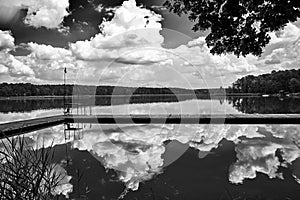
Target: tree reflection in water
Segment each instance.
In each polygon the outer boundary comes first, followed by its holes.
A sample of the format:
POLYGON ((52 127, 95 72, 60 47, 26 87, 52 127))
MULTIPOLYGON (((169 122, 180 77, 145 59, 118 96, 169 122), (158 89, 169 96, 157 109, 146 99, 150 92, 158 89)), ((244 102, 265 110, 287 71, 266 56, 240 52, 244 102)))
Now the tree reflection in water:
MULTIPOLYGON (((198 97, 199 102, 202 100, 207 101, 210 99, 219 101, 214 101, 214 103, 222 105, 227 103, 237 110, 243 113, 254 114, 254 113, 265 114, 275 114, 300 113, 300 98, 288 98, 270 97, 266 98, 258 97, 227 97, 227 98, 220 96, 213 96, 209 97, 198 97)), ((112 98, 108 96, 109 97, 86 98, 75 100, 68 99, 66 103, 78 103, 87 105, 102 106, 120 105, 133 104, 144 104, 155 103, 162 102, 160 103, 180 102, 195 99, 194 96, 187 96, 183 95, 181 96, 154 96, 116 97, 112 98)), ((29 112, 35 110, 41 110, 60 109, 64 108, 63 99, 53 98, 48 98, 44 99, 34 99, 4 100, 0 100, 0 113, 23 112, 29 112)))
POLYGON ((279 114, 296 113, 300 113, 300 98, 286 98, 270 97, 266 98, 258 97, 229 97, 228 100, 229 104, 230 104, 239 111, 243 113, 252 114, 258 113, 259 114, 279 114))

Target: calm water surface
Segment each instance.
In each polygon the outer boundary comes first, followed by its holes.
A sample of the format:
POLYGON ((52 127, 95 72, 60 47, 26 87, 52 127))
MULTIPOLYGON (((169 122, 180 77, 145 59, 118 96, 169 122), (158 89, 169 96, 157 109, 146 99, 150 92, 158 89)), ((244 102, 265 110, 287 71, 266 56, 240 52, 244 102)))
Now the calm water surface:
MULTIPOLYGON (((67 131, 65 124, 23 135, 27 145, 38 149, 43 146, 55 149, 54 163, 65 163, 61 166, 66 170, 66 174, 73 178, 64 181, 60 190, 69 194, 70 199, 125 199, 129 200, 138 199, 185 199, 189 200, 198 199, 210 200, 255 199, 270 199, 275 200, 290 199, 297 200, 300 196, 300 126, 292 125, 170 125, 121 125, 73 124, 72 126, 82 128, 77 131, 67 131)), ((106 103, 99 101, 92 106, 92 113, 123 114, 162 114, 261 113, 299 113, 300 99, 258 98, 234 98, 230 99, 189 99, 176 102, 154 102, 150 103, 145 101, 124 103, 120 101, 106 103)), ((50 100, 2 101, 0 118, 2 122, 21 119, 25 119, 62 113, 63 104, 60 100, 48 99, 50 100)))
MULTIPOLYGON (((111 99, 110 97, 106 97, 82 99, 67 99, 67 104, 73 102, 73 105, 69 105, 73 108, 73 113, 77 113, 108 114, 189 114, 226 114, 245 113, 252 114, 256 113, 265 114, 296 113, 300 113, 300 98, 285 98, 271 97, 267 98, 255 97, 230 97, 226 98, 220 97, 216 97, 212 99, 194 99, 188 96, 176 97, 169 97, 153 96, 151 97, 118 97, 111 99)), ((29 99, 7 100, 0 100, 0 123, 46 116, 50 116, 63 113, 64 102, 62 98, 47 98, 45 99, 29 99)))
POLYGON ((37 148, 43 147, 55 149, 54 163, 65 163, 63 166, 71 180, 64 182, 65 186, 60 189, 68 194, 71 199, 149 199, 217 199, 274 199, 278 200, 287 199, 299 199, 300 193, 300 126, 261 125, 263 126, 213 125, 141 125, 137 126, 127 125, 120 126, 116 125, 92 125, 84 124, 82 131, 72 132, 64 131, 64 126, 62 125, 24 135, 28 145, 37 148))

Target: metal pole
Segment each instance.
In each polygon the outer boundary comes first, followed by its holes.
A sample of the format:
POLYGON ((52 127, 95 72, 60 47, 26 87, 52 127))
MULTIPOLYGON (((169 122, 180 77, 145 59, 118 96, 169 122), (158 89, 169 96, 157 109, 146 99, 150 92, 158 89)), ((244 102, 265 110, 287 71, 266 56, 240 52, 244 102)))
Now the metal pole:
POLYGON ((66 111, 66 68, 64 68, 64 96, 63 100, 64 106, 64 114, 67 114, 65 113, 66 111))

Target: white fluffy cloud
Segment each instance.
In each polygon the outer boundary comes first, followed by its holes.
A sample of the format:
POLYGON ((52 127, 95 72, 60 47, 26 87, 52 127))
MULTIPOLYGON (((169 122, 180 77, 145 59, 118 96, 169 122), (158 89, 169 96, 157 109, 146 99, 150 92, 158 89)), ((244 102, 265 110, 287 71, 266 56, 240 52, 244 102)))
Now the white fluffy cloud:
MULTIPOLYGON (((183 45, 175 49, 166 49, 162 47, 164 39, 160 32, 162 29, 162 17, 154 12, 140 6, 137 6, 135 0, 124 1, 122 5, 113 9, 114 17, 109 21, 105 21, 100 25, 101 33, 97 34, 89 40, 71 43, 69 50, 36 43, 28 43, 31 54, 25 57, 18 57, 18 60, 31 67, 35 73, 37 79, 46 80, 56 79, 61 76, 58 70, 66 66, 71 69, 76 69, 81 68, 82 78, 97 84, 97 81, 102 81, 106 84, 116 84, 130 86, 135 86, 146 83, 155 85, 160 84, 166 86, 194 88, 205 87, 219 87, 223 85, 223 81, 217 78, 213 79, 210 77, 219 76, 231 76, 231 80, 226 77, 228 84, 236 79, 236 74, 246 74, 256 70, 255 66, 247 59, 243 58, 238 59, 233 56, 212 56, 204 42, 203 37, 190 41, 187 45, 183 45), (204 87, 203 82, 209 81, 204 87)), ((12 4, 21 6, 20 2, 15 0, 12 4)), ((49 3, 54 5, 56 1, 49 3)), ((45 8, 49 5, 45 4, 45 8)))
MULTIPOLYGON (((207 82, 209 88, 223 86, 223 84, 227 85, 231 83, 236 80, 238 76, 242 75, 246 75, 253 72, 257 70, 257 68, 253 62, 254 56, 242 57, 237 58, 233 55, 229 54, 225 55, 211 55, 210 51, 205 42, 205 37, 199 37, 199 38, 192 40, 186 45, 182 45, 172 50, 177 56, 176 60, 177 59, 185 60, 180 64, 188 73, 194 75, 190 80, 198 78, 203 79, 207 82), (212 82, 215 80, 217 82, 212 82)), ((181 71, 185 71, 182 68, 181 71)))
MULTIPOLYGON (((162 19, 161 16, 145 8, 139 7, 136 5, 136 1, 134 0, 129 0, 123 2, 122 6, 121 6, 115 10, 115 14, 114 18, 110 21, 103 22, 101 25, 101 28, 105 36, 112 36, 121 34, 132 30, 136 30, 145 28, 152 29, 156 29, 160 30, 161 28, 161 24, 159 23, 162 19)), ((146 34, 151 38, 155 38, 155 33, 150 34, 152 33, 147 32, 146 34)))
POLYGON ((14 38, 12 37, 10 32, 8 31, 4 31, 0 30, 0 51, 4 49, 13 49, 14 47, 14 38))
POLYGON ((28 66, 14 57, 14 56, 4 52, 0 52, 0 64, 4 65, 8 70, 3 69, 11 76, 14 77, 30 76, 33 76, 34 74, 33 70, 28 66))
POLYGON ((9 31, 1 31, 0 29, 0 74, 3 75, 8 75, 11 77, 16 78, 33 77, 34 75, 34 71, 28 66, 19 60, 15 58, 16 57, 8 53, 10 52, 8 51, 14 49, 15 45, 14 44, 14 38, 9 31))
POLYGON ((275 33, 270 33, 271 39, 270 44, 282 43, 289 42, 293 42, 299 38, 300 34, 300 29, 296 25, 292 23, 288 23, 283 29, 275 33))
POLYGON ((63 22, 64 17, 68 15, 69 14, 67 10, 69 6, 69 1, 67 0, 45 0, 41 1, 37 1, 39 2, 37 4, 35 0, 32 4, 28 4, 28 12, 24 22, 32 26, 37 27, 56 28, 60 27, 62 22, 63 22))
POLYGON ((51 29, 62 29, 62 23, 65 16, 69 15, 68 9, 69 5, 69 0, 41 0, 37 1, 33 0, 25 0, 27 1, 19 0, 12 0, 8 1, 4 0, 0 0, 0 6, 6 8, 0 11, 4 12, 8 12, 11 8, 16 9, 20 9, 24 8, 28 9, 27 15, 25 18, 25 23, 29 25, 37 28, 41 27, 45 27, 51 29))
POLYGON ((199 45, 195 45, 201 37, 193 41, 189 42, 187 46, 182 46, 175 50, 187 60, 187 63, 184 65, 192 65, 200 69, 199 70, 211 75, 218 73, 223 74, 227 73, 228 74, 235 74, 237 73, 246 74, 254 71, 258 68, 253 64, 251 64, 247 58, 242 57, 238 58, 235 56, 230 54, 218 56, 219 55, 213 55, 209 52, 209 48, 205 44, 201 43, 199 45))
MULTIPOLYGON (((70 51, 66 49, 62 48, 54 47, 50 45, 39 44, 31 42, 27 44, 28 48, 31 52, 28 56, 16 56, 16 59, 23 63, 25 65, 29 66, 34 72, 35 75, 32 81, 39 82, 37 83, 46 81, 55 83, 56 82, 61 82, 63 78, 63 72, 64 68, 67 68, 68 75, 72 76, 74 77, 78 68, 77 62, 70 51)), ((68 80, 72 80, 70 76, 68 80)))
POLYGON ((7 67, 2 64, 0 64, 0 74, 8 74, 9 71, 7 67))
MULTIPOLYGON (((203 37, 192 39, 187 43, 174 49, 167 49, 163 47, 164 38, 161 34, 162 26, 161 21, 163 20, 161 16, 141 6, 137 6, 135 0, 127 0, 120 6, 109 10, 115 14, 109 22, 104 20, 100 26, 101 32, 88 40, 71 43, 68 49, 59 48, 31 42, 27 44, 31 52, 29 56, 13 57, 34 71, 36 79, 42 81, 61 80, 60 70, 66 66, 74 74, 69 74, 68 78, 76 79, 76 70, 81 69, 81 80, 76 81, 87 84, 98 84, 100 80, 104 84, 131 86, 141 86, 145 83, 149 86, 158 84, 166 87, 209 88, 229 85, 237 79, 244 75, 267 73, 275 69, 293 68, 299 66, 300 62, 299 55, 300 44, 297 38, 300 32, 300 28, 295 24, 289 24, 282 31, 272 35, 272 41, 266 48, 265 54, 259 59, 251 55, 238 58, 230 54, 219 56, 211 55, 203 37)), ((27 6, 30 11, 27 17, 31 19, 27 23, 35 23, 37 27, 43 24, 49 28, 59 27, 63 17, 67 15, 66 10, 68 3, 64 1, 58 5, 58 1, 40 1, 34 6, 31 0, 25 3, 18 0, 13 0, 5 6, 22 7, 27 6), (39 8, 42 16, 46 12, 59 12, 51 25, 47 23, 49 16, 37 17, 39 12, 33 13, 39 8), (36 18, 41 21, 40 25, 33 20, 36 18)), ((0 35, 0 48, 13 49, 13 38, 10 33, 2 31, 0 35)), ((1 69, 2 74, 8 73, 9 69, 5 64, 1 69)), ((179 32, 178 37, 184 37, 179 32)), ((4 2, 0 0, 0 4, 4 2)))
POLYGON ((26 56, 14 56, 10 54, 9 50, 14 48, 14 39, 8 31, 2 31, 0 35, 0 41, 1 45, 0 50, 0 75, 7 75, 9 81, 17 82, 22 81, 29 81, 35 83, 44 83, 44 81, 55 83, 60 82, 60 84, 64 76, 62 76, 64 68, 67 68, 68 73, 70 81, 74 77, 76 77, 76 73, 80 66, 76 60, 72 55, 72 53, 70 50, 62 48, 54 47, 50 45, 39 44, 31 42, 27 44, 27 49, 32 52, 26 56))
POLYGON ((148 47, 155 47, 159 48, 163 42, 163 38, 159 32, 162 28, 160 21, 162 20, 161 16, 147 9, 137 6, 135 0, 129 0, 123 2, 122 6, 119 7, 114 10, 115 14, 112 20, 103 22, 100 27, 102 31, 89 40, 83 41, 77 41, 76 43, 70 44, 70 48, 73 53, 78 59, 89 60, 109 60, 127 64, 151 64, 166 60, 163 55, 158 54, 154 51, 151 53, 149 49, 147 52, 143 52, 143 48, 148 47))
MULTIPOLYGON (((275 69, 297 68, 300 64, 299 57, 299 40, 297 40, 300 28, 293 24, 289 24, 280 32, 273 35, 271 43, 266 47, 264 55, 260 58, 250 55, 238 58, 230 54, 220 56, 211 54, 205 42, 205 37, 200 37, 195 39, 174 49, 166 49, 161 46, 163 39, 161 35, 152 29, 147 29, 147 21, 145 22, 146 9, 136 6, 134 1, 125 1, 121 7, 114 9, 115 15, 113 19, 102 24, 103 34, 99 34, 87 41, 79 41, 69 46, 73 53, 78 59, 98 61, 111 61, 110 66, 119 66, 114 70, 110 70, 112 73, 105 74, 105 83, 114 85, 119 76, 119 84, 129 86, 137 86, 146 81, 151 85, 157 83, 167 86, 186 87, 190 88, 213 87, 227 86, 242 76, 250 74, 259 75, 257 74, 268 73, 275 69), (118 62, 129 66, 136 65, 141 65, 140 69, 146 69, 140 73, 140 77, 131 77, 127 76, 128 81, 122 76, 123 72, 118 62), (154 47, 154 51, 146 51, 147 47, 154 47), (149 74, 149 69, 144 65, 151 66, 152 73, 149 74), (144 76, 148 79, 141 82, 144 76), (158 67, 158 65, 162 66, 165 62, 165 67, 158 67), (189 80, 187 85, 184 80, 189 80), (136 23, 131 23, 132 19, 136 23), (121 82, 120 77, 123 77, 121 82)), ((159 17, 153 17, 153 27, 161 31, 159 17)))
POLYGON ((271 40, 269 45, 265 49, 265 51, 261 58, 258 59, 258 63, 261 71, 266 73, 268 73, 275 69, 278 70, 291 69, 295 69, 299 68, 300 60, 300 31, 299 20, 294 23, 288 23, 282 30, 275 33, 271 33, 271 40))
POLYGON ((300 60, 300 33, 299 20, 295 23, 289 23, 280 31, 271 34, 271 42, 265 49, 265 51, 260 58, 250 55, 246 57, 240 57, 238 58, 230 54, 219 56, 210 54, 205 42, 205 38, 201 37, 190 41, 187 45, 183 45, 174 50, 187 60, 183 64, 184 66, 188 66, 190 69, 192 64, 195 70, 194 75, 200 77, 210 77, 206 79, 212 79, 212 77, 221 76, 223 77, 224 84, 227 85, 231 83, 242 76, 250 74, 258 75, 264 73, 269 73, 273 70, 279 70, 299 68, 300 60))
POLYGON ((29 49, 31 52, 31 57, 32 55, 35 59, 44 60, 54 60, 66 58, 72 56, 72 54, 69 50, 62 48, 53 47, 50 45, 39 44, 31 42, 29 44, 28 42, 29 49))

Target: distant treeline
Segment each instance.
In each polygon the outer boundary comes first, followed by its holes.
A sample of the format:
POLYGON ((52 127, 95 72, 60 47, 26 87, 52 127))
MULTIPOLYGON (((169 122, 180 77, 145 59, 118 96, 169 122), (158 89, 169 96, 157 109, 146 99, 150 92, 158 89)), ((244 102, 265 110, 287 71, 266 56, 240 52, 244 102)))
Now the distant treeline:
MULTIPOLYGON (((96 86, 74 85, 36 85, 28 83, 0 83, 0 97, 19 96, 55 96, 74 95, 78 94, 79 95, 136 95, 168 95, 187 94, 208 95, 212 90, 204 89, 193 90, 178 88, 156 88, 140 87, 136 88, 132 87, 107 86, 96 86)), ((217 90, 213 90, 218 93, 218 88, 217 90)))
MULTIPOLYGON (((46 96, 83 95, 130 95, 128 96, 137 95, 176 95, 180 94, 187 95, 208 96, 213 95, 224 95, 225 91, 222 87, 217 89, 195 89, 197 90, 178 88, 161 88, 139 87, 104 86, 71 85, 69 84, 65 86, 61 84, 59 85, 36 85, 29 83, 0 83, 0 97, 19 96, 46 96)), ((272 71, 272 73, 259 75, 260 76, 249 75, 239 79, 226 89, 226 93, 252 93, 273 94, 285 92, 288 93, 300 93, 300 69, 297 70, 293 69, 292 70, 278 71, 272 71)))
POLYGON ((300 69, 297 70, 293 69, 292 70, 278 71, 271 71, 273 72, 268 74, 264 74, 257 76, 249 75, 235 81, 232 86, 227 89, 227 92, 232 93, 256 93, 273 94, 283 92, 296 93, 300 92, 300 69))
MULTIPOLYGON (((7 100, 5 99, 0 100, 0 113, 19 112, 29 112, 34 110, 49 109, 61 109, 65 107, 64 102, 66 105, 74 107, 76 111, 77 105, 80 107, 87 106, 109 106, 113 105, 134 104, 154 103, 169 102, 176 102, 189 100, 197 98, 190 95, 181 95, 177 96, 173 95, 157 95, 159 96, 151 95, 150 96, 144 95, 136 96, 138 95, 134 95, 132 96, 115 96, 115 99, 111 96, 106 96, 86 97, 71 98, 67 97, 65 100, 62 98, 19 98, 7 100), (70 104, 74 103, 74 105, 70 104)), ((207 98, 201 98, 204 99, 209 99, 207 98)))

